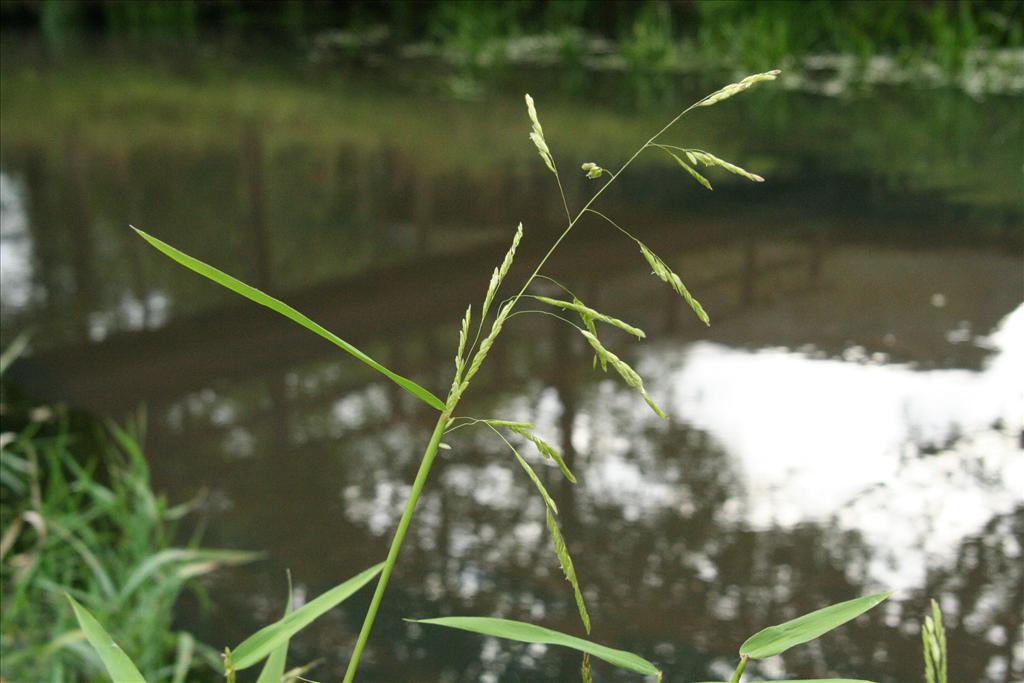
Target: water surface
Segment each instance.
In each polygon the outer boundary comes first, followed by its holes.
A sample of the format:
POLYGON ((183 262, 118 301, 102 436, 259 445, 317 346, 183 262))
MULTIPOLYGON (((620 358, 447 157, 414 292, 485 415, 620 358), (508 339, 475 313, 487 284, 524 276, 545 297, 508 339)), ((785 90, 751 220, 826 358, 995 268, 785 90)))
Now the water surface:
MULTIPOLYGON (((929 596, 938 597, 948 617, 952 681, 1012 681, 1023 677, 1024 531, 1022 232, 1022 99, 998 96, 979 101, 953 91, 876 91, 827 98, 771 85, 690 117, 668 140, 710 150, 769 178, 763 185, 709 172, 715 192, 700 189, 667 159, 644 155, 599 204, 671 263, 712 314, 709 330, 653 276, 633 244, 595 219, 581 222, 549 270, 590 304, 645 328, 643 343, 609 331, 605 341, 638 369, 670 418, 662 421, 613 376, 594 372, 584 342, 551 317, 517 316, 461 407, 461 413, 529 421, 561 448, 581 483, 571 487, 527 448, 563 513, 561 521, 594 619, 594 638, 657 661, 671 682, 727 677, 739 643, 762 626, 856 595, 891 589, 895 598, 843 630, 750 669, 766 677, 853 676, 888 682, 920 679, 918 624, 929 596)), ((434 419, 428 409, 321 340, 166 261, 131 233, 130 223, 283 298, 396 370, 443 395, 460 317, 467 302, 478 300, 518 221, 526 230, 515 279, 537 260, 560 230, 561 200, 528 141, 522 91, 532 91, 575 208, 597 187, 573 173, 582 160, 612 166, 715 81, 682 78, 652 84, 608 74, 504 73, 469 102, 451 99, 445 77, 417 64, 353 68, 183 58, 138 60, 104 51, 55 60, 7 40, 2 71, 2 318, 5 342, 22 329, 34 330, 33 350, 15 376, 36 397, 65 399, 100 415, 123 416, 145 405, 148 449, 158 486, 176 501, 205 492, 208 544, 268 551, 268 560, 214 579, 212 613, 185 601, 180 620, 215 645, 232 644, 280 612, 289 567, 300 595, 310 596, 382 559, 434 419)), ((487 432, 453 433, 433 473, 375 630, 365 667, 366 681, 571 681, 580 662, 572 655, 403 624, 400 618, 458 614, 515 617, 578 633, 575 607, 546 537, 542 503, 508 452, 487 432)), ((293 645, 293 663, 325 659, 311 675, 322 681, 340 675, 369 593, 328 616, 293 645)), ((632 679, 597 664, 598 680, 632 679)))

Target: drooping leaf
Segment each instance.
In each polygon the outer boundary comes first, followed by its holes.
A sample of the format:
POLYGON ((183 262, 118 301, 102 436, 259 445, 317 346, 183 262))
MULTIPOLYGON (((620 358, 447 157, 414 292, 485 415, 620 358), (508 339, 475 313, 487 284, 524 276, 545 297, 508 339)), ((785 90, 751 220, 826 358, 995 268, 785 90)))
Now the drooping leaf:
POLYGON ((886 592, 842 602, 807 614, 786 622, 766 628, 747 639, 740 648, 740 654, 755 659, 762 659, 779 654, 797 645, 811 641, 853 619, 874 607, 889 597, 891 593, 886 592))
POLYGON ((646 338, 644 331, 632 325, 621 320, 599 312, 586 306, 576 298, 571 302, 538 295, 534 298, 543 303, 559 308, 572 310, 592 320, 600 321, 622 330, 638 338, 646 338))
POLYGON ((352 595, 379 574, 385 564, 381 563, 366 570, 329 590, 280 620, 261 629, 245 640, 232 651, 225 665, 228 669, 241 670, 255 665, 316 619, 352 595))
POLYGON ((578 582, 572 560, 555 518, 549 509, 546 516, 547 525, 552 538, 556 554, 560 563, 565 577, 572 587, 579 614, 586 631, 589 635, 591 629, 591 623, 589 613, 586 607, 584 598, 578 582))
POLYGON ((438 410, 444 410, 445 404, 429 391, 416 383, 388 369, 366 354, 290 306, 267 294, 193 257, 134 227, 132 229, 155 248, 176 262, 236 293, 270 309, 278 313, 329 341, 388 378, 421 400, 438 410))
POLYGON ((69 594, 65 593, 74 611, 77 620, 88 641, 99 656, 113 683, 146 683, 145 679, 131 660, 113 640, 107 632, 93 616, 69 594))
POLYGON ((550 629, 523 622, 505 619, 482 617, 462 617, 457 616, 420 620, 407 620, 415 623, 432 624, 520 642, 560 646, 586 653, 620 668, 642 674, 661 677, 661 673, 654 664, 639 656, 629 652, 612 648, 550 629))

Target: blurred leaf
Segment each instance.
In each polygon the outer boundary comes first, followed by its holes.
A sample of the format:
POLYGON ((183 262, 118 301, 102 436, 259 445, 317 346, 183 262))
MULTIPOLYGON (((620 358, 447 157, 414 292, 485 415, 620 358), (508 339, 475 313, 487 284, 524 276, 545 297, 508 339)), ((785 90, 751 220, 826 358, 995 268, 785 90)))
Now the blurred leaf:
POLYGON ((193 636, 185 631, 178 634, 176 654, 172 683, 187 683, 187 677, 193 661, 195 648, 195 640, 193 636))
POLYGON ((99 656, 114 683, 146 683, 145 679, 128 656, 121 649, 93 616, 73 598, 69 594, 65 593, 74 611, 79 624, 89 642, 99 656))

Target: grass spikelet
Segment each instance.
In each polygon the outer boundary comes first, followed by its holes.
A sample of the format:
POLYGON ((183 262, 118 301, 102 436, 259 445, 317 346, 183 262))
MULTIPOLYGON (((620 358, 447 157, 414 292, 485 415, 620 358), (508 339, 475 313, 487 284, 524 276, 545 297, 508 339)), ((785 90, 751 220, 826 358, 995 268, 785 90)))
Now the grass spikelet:
POLYGON ((501 331, 506 320, 514 305, 515 301, 514 299, 505 303, 500 310, 493 323, 488 336, 483 339, 480 346, 475 355, 458 390, 457 395, 460 396, 480 367, 501 331))
POLYGON ((493 419, 489 419, 484 421, 492 426, 501 427, 518 428, 531 429, 534 425, 531 423, 507 420, 493 419))
POLYGON ((677 274, 670 270, 662 259, 649 250, 643 243, 639 243, 642 254, 652 268, 654 275, 670 285, 688 304, 703 323, 709 327, 710 320, 708 315, 698 300, 696 300, 685 286, 677 274))
POLYGON ((764 178, 756 174, 751 173, 742 168, 709 153, 696 150, 689 150, 687 153, 688 157, 702 163, 706 166, 715 166, 720 167, 732 173, 743 177, 755 182, 764 182, 764 178))
MULTIPOLYGON (((597 336, 597 332, 594 318, 588 314, 581 311, 579 314, 583 323, 589 332, 596 338, 597 336)), ((599 363, 601 364, 602 371, 607 372, 607 362, 601 358, 595 353, 592 366, 596 370, 599 363)), ((582 304, 583 303, 574 297, 574 303, 582 304)))
POLYGON ((591 671, 590 654, 584 653, 581 668, 581 679, 582 683, 593 683, 591 671))
POLYGON ((528 108, 528 112, 532 125, 532 130, 529 137, 534 144, 549 170, 557 176, 557 171, 555 167, 552 155, 544 137, 543 130, 538 118, 533 98, 529 94, 525 94, 525 100, 528 108))
POLYGON ((575 477, 568 467, 559 451, 542 439, 530 431, 529 428, 516 425, 509 425, 509 428, 535 445, 539 452, 545 457, 553 461, 558 465, 566 479, 574 484, 578 482, 575 477))
POLYGON ((581 170, 585 171, 587 179, 598 179, 607 171, 593 162, 586 162, 581 165, 581 170))
POLYGON ((695 106, 704 107, 710 106, 729 98, 748 89, 754 85, 761 82, 775 80, 781 72, 778 69, 748 76, 736 83, 732 83, 709 95, 696 104, 695 106))
POLYGON ((579 614, 587 635, 591 630, 590 618, 576 575, 572 560, 553 514, 548 510, 546 517, 547 525, 552 538, 556 553, 566 579, 572 586, 579 614))
POLYGON ((519 223, 511 245, 502 262, 499 266, 494 269, 485 298, 481 314, 481 323, 485 320, 490 307, 497 292, 504 278, 507 274, 514 259, 515 253, 522 237, 523 231, 522 223, 519 223))
POLYGON ((585 316, 584 321, 587 319, 600 321, 613 326, 641 339, 646 337, 645 333, 640 329, 623 321, 599 312, 586 306, 576 298, 571 302, 542 296, 535 296, 536 300, 558 308, 573 310, 581 315, 581 317, 585 316))
POLYGON ((459 338, 459 342, 455 362, 456 371, 455 378, 453 385, 457 386, 461 380, 461 376, 464 369, 464 356, 467 342, 469 335, 469 328, 471 323, 472 313, 472 305, 469 305, 462 320, 459 338))
POLYGON ((925 667, 925 678, 927 683, 947 683, 947 670, 948 666, 946 638, 940 609, 935 599, 931 600, 932 616, 926 616, 922 632, 925 667))
POLYGON ((533 468, 529 464, 503 434, 491 424, 491 421, 485 421, 488 425, 509 448, 540 494, 547 508, 547 514, 558 513, 557 507, 533 468))
POLYGON ((605 348, 595 336, 586 331, 581 332, 601 359, 611 365, 627 384, 638 391, 647 403, 659 417, 667 420, 667 416, 646 392, 642 379, 636 371, 612 352, 605 348))
POLYGON ((676 154, 663 147, 661 148, 668 154, 702 186, 709 190, 713 190, 713 188, 709 181, 700 173, 676 154))

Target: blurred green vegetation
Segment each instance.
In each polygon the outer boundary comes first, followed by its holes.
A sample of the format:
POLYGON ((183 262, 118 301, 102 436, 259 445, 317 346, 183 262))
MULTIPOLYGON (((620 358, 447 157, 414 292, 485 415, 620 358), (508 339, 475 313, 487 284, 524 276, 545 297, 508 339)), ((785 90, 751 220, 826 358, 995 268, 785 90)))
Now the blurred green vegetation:
POLYGON ((86 35, 102 35, 121 41, 194 40, 202 34, 250 36, 301 45, 305 39, 331 30, 362 34, 372 27, 385 26, 392 46, 423 41, 461 54, 461 59, 495 63, 502 41, 541 35, 561 37, 561 57, 571 59, 582 35, 614 42, 631 67, 657 69, 684 54, 739 68, 756 68, 809 54, 840 53, 866 57, 879 54, 923 56, 950 70, 960 66, 969 52, 977 48, 1020 48, 1024 43, 1024 5, 1016 0, 891 0, 883 3, 875 0, 778 0, 756 3, 743 0, 668 0, 648 2, 585 0, 489 2, 385 0, 336 3, 323 0, 268 2, 253 0, 81 0, 6 0, 0 7, 4 27, 40 31, 55 48, 86 35))
POLYGON ((174 606, 182 592, 190 586, 205 601, 196 579, 220 567, 254 559, 252 552, 199 549, 196 538, 183 546, 174 546, 179 520, 196 508, 194 503, 171 506, 151 489, 148 464, 139 446, 141 435, 138 427, 102 426, 81 416, 71 417, 64 408, 38 405, 27 408, 5 388, 0 456, 0 581, 4 606, 0 618, 0 646, 3 650, 0 679, 7 681, 92 681, 103 671, 98 658, 86 643, 64 596, 67 591, 110 626, 116 640, 129 650, 150 680, 213 680, 219 665, 219 653, 174 626, 174 606))

